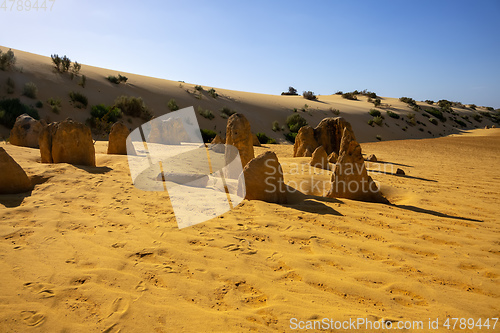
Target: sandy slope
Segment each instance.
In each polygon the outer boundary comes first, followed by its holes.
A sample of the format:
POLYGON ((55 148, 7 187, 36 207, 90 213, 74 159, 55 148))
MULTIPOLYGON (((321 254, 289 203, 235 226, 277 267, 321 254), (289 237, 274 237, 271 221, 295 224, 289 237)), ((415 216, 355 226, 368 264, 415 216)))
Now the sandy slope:
MULTIPOLYGON (((412 110, 396 98, 383 97, 382 103, 390 106, 390 110, 402 116, 398 121, 389 117, 384 109, 380 109, 385 118, 384 125, 371 127, 367 123, 372 117, 367 113, 373 106, 364 96, 360 96, 358 101, 347 100, 337 95, 319 96, 319 101, 309 101, 300 96, 283 96, 259 94, 215 88, 220 97, 216 99, 209 96, 206 91, 212 87, 204 87, 204 92, 200 95, 194 88, 197 83, 192 84, 153 78, 120 72, 129 78, 127 83, 118 85, 109 82, 105 78, 110 75, 118 75, 117 71, 83 65, 80 74, 88 77, 85 89, 78 85, 80 77, 71 80, 69 74, 59 74, 54 71, 50 57, 14 50, 17 60, 18 71, 0 72, 0 97, 20 97, 24 103, 34 105, 38 99, 45 102, 50 98, 60 98, 62 102, 62 113, 54 114, 46 103, 39 112, 41 117, 49 121, 63 120, 68 117, 83 122, 90 117, 90 106, 103 103, 110 106, 116 98, 123 95, 141 97, 157 117, 168 112, 167 104, 170 99, 175 99, 180 107, 194 106, 195 109, 212 110, 216 119, 209 120, 198 115, 198 121, 201 128, 215 130, 224 136, 226 120, 220 117, 220 108, 227 107, 244 114, 250 120, 253 132, 263 132, 281 142, 286 142, 282 132, 272 132, 272 121, 278 121, 280 125, 285 125, 287 117, 292 114, 295 107, 311 126, 316 126, 324 117, 335 116, 330 109, 339 109, 341 115, 351 123, 359 141, 364 142, 376 141, 379 134, 383 140, 436 137, 461 132, 460 126, 452 120, 433 126, 421 111, 416 114, 416 119, 425 125, 408 126, 406 115, 412 110), (86 109, 79 109, 70 104, 68 94, 72 91, 80 92, 88 97, 89 105, 86 109), (21 95, 23 87, 26 82, 33 82, 37 85, 39 92, 37 100, 30 99, 21 95), (9 76, 16 82, 15 94, 6 95, 6 81, 9 76), (308 107, 305 112, 301 111, 306 103, 308 107)), ((457 119, 464 121, 469 129, 494 124, 485 118, 479 123, 469 117, 470 122, 463 120, 460 115, 471 117, 476 111, 467 108, 453 108, 458 115, 457 119)), ((143 121, 125 116, 124 121, 133 130, 143 121)), ((9 131, 0 125, 0 139, 9 137, 9 131)), ((426 103, 418 102, 423 107, 430 107, 426 103)), ((486 112, 485 107, 476 110, 486 112)), ((8 51, 7 47, 0 47, 4 51, 8 51)))
MULTIPOLYGON (((80 167, 64 164, 39 164, 39 150, 1 144, 38 183, 29 196, 0 196, 0 332, 102 332, 289 331, 290 319, 309 320, 328 318, 339 320, 361 317, 376 321, 382 318, 400 321, 429 319, 451 317, 479 318, 498 317, 500 306, 499 234, 500 198, 498 167, 500 152, 500 129, 482 130, 474 135, 421 140, 408 140, 362 144, 365 154, 375 153, 381 161, 393 163, 407 172, 405 177, 390 174, 391 165, 371 162, 367 167, 394 205, 386 205, 330 199, 295 192, 287 206, 246 200, 236 209, 205 223, 179 231, 166 194, 139 191, 131 185, 126 157, 104 155, 106 143, 97 142, 97 168, 80 167)), ((257 154, 271 148, 276 151, 286 173, 286 182, 307 179, 309 175, 290 175, 291 171, 307 163, 307 158, 292 158, 291 146, 273 145, 258 149, 257 154)), ((315 179, 328 179, 328 174, 318 174, 315 179)))

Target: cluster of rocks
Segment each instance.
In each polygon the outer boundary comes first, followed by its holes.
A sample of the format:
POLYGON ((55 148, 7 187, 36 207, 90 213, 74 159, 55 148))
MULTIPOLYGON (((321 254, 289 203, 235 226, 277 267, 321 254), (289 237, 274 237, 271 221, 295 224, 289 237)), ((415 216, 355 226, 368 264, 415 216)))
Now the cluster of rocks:
MULTIPOLYGON (((356 140, 354 133, 350 124, 342 117, 325 118, 314 128, 307 126, 302 127, 297 134, 294 146, 294 157, 311 157, 309 164, 315 167, 328 170, 332 169, 329 163, 334 164, 331 180, 331 186, 326 196, 334 198, 344 198, 364 201, 377 202, 388 202, 381 194, 377 186, 373 180, 368 174, 364 162, 360 145, 356 140)), ((372 154, 368 159, 373 162, 376 162, 376 157, 372 154)))

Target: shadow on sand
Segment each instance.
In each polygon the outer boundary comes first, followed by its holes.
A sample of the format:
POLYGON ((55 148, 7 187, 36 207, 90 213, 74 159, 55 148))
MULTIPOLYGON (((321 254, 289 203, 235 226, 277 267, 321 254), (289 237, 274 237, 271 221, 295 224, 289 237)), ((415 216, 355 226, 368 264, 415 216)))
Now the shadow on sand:
POLYGON ((449 215, 435 211, 422 208, 408 205, 394 205, 396 204, 392 205, 391 206, 406 210, 412 211, 414 212, 426 214, 438 217, 454 219, 473 222, 485 222, 482 220, 474 219, 456 216, 449 215))
POLYGON ((410 179, 420 180, 430 182, 438 182, 435 180, 418 177, 406 175, 398 174, 390 172, 388 172, 380 170, 371 170, 367 169, 368 172, 372 172, 381 173, 398 177, 410 179))
POLYGON ((323 215, 327 215, 344 216, 334 209, 324 203, 338 203, 343 204, 343 202, 337 199, 318 196, 312 195, 307 195, 287 185, 289 192, 287 198, 289 203, 282 206, 305 212, 323 215))
POLYGON ((72 165, 77 168, 85 171, 92 174, 104 174, 109 172, 113 170, 114 169, 105 166, 103 167, 95 167, 79 165, 72 165))
MULTIPOLYGON (((0 194, 0 204, 4 205, 7 208, 12 208, 20 206, 24 200, 26 198, 32 195, 32 190, 28 192, 19 193, 15 194, 0 194)), ((43 176, 35 175, 30 178, 33 187, 39 184, 42 184, 49 180, 52 177, 45 177, 43 176)))

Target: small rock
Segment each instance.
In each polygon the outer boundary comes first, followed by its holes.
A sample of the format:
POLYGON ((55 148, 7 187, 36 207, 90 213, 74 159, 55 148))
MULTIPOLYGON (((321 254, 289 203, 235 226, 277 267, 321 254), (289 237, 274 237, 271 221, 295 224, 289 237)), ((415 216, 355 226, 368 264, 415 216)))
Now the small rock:
POLYGON ((401 175, 405 175, 405 174, 404 170, 403 170, 399 168, 396 170, 396 174, 401 175))
POLYGON ((26 173, 22 168, 4 149, 0 147, 0 194, 13 194, 27 192, 32 189, 32 185, 30 180, 26 173))
POLYGON ((316 148, 312 155, 312 156, 311 160, 309 164, 312 166, 323 169, 328 170, 330 169, 328 161, 328 157, 325 150, 324 150, 323 146, 318 146, 320 147, 316 148))
POLYGON ((372 154, 368 156, 367 161, 373 162, 377 162, 377 157, 373 154, 372 154))

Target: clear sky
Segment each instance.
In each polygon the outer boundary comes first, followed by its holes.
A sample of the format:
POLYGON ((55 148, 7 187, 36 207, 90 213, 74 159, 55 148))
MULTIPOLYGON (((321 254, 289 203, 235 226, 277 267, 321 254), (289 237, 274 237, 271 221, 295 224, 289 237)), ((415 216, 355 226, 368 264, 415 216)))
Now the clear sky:
POLYGON ((219 0, 138 1, 56 0, 51 11, 18 11, 17 0, 11 12, 12 1, 6 0, 6 9, 0 8, 0 45, 48 56, 53 53, 64 55, 81 63, 144 75, 230 89, 279 95, 291 85, 299 91, 311 90, 318 94, 331 94, 339 90, 347 91, 368 89, 382 96, 395 97, 407 96, 420 100, 430 99, 435 100, 444 99, 500 108, 500 0, 364 1, 260 1, 219 0))

